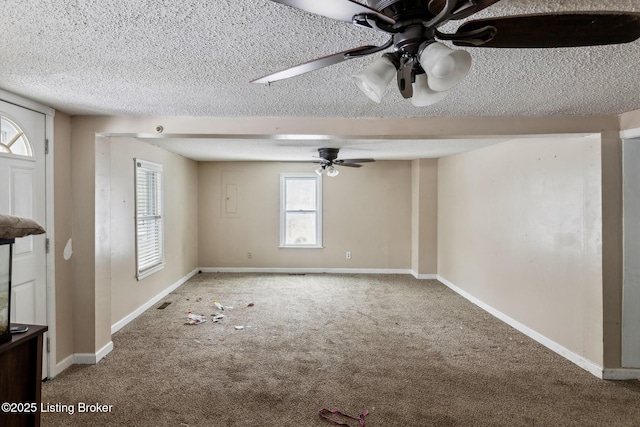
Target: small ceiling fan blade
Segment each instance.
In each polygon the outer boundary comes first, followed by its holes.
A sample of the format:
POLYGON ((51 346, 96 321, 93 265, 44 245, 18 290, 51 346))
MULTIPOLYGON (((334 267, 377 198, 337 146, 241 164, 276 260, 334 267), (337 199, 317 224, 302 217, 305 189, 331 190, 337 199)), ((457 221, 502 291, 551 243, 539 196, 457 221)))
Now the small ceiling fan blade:
MULTIPOLYGON (((500 0, 479 0, 475 1, 467 0, 459 0, 456 9, 454 9, 452 17, 449 19, 456 20, 463 19, 484 9, 498 2, 500 0)), ((428 7, 431 13, 436 14, 440 12, 445 7, 446 0, 431 0, 428 7)))
POLYGON ((373 159, 368 158, 364 158, 362 159, 340 159, 335 161, 334 163, 341 164, 347 164, 360 163, 375 162, 375 160, 373 159))
POLYGON ((376 47, 374 46, 362 46, 360 47, 340 52, 312 60, 277 72, 251 81, 251 83, 256 83, 267 84, 272 82, 297 76, 308 72, 313 71, 345 61, 351 58, 344 55, 348 54, 360 52, 376 47))
POLYGON ((272 0, 272 1, 286 5, 312 13, 334 19, 352 23, 355 15, 365 14, 375 16, 380 20, 392 24, 396 21, 376 10, 364 5, 351 0, 272 0))
POLYGON ((497 48, 549 48, 589 46, 615 44, 631 42, 640 38, 640 14, 630 13, 597 12, 599 13, 564 13, 552 15, 529 15, 477 20, 470 21, 460 26, 456 34, 464 35, 484 27, 493 27, 496 31, 495 35, 484 43, 475 43, 464 40, 453 40, 454 44, 460 46, 488 47, 497 48))
POLYGON ((278 160, 279 163, 286 163, 305 164, 316 164, 314 165, 325 163, 320 161, 300 160, 278 160))
POLYGON ((357 163, 335 163, 334 161, 334 165, 341 166, 358 168, 362 167, 362 165, 357 163))

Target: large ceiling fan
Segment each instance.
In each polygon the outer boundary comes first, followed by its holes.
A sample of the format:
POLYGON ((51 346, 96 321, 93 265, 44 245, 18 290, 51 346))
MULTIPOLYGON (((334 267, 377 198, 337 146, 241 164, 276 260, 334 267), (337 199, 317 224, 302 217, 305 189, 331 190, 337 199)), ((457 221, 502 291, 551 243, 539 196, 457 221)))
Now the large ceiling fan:
POLYGON ((580 12, 525 15, 471 20, 463 23, 453 34, 440 32, 439 27, 450 21, 464 19, 498 2, 500 0, 368 0, 366 5, 350 0, 271 0, 279 3, 320 15, 389 34, 391 38, 381 46, 363 46, 315 59, 252 81, 254 83, 268 83, 292 77, 351 59, 394 48, 352 78, 357 86, 374 101, 381 102, 383 92, 395 75, 400 92, 404 98, 410 98, 414 106, 427 106, 439 101, 466 76, 471 66, 471 56, 466 50, 454 50, 439 41, 451 42, 454 46, 501 48, 549 48, 589 46, 628 43, 640 38, 640 14, 616 12, 580 12))
POLYGON ((319 156, 319 160, 309 161, 312 163, 316 163, 320 165, 315 171, 320 175, 326 172, 327 176, 333 177, 337 176, 339 172, 334 166, 340 166, 353 167, 358 168, 363 166, 359 163, 375 162, 375 160, 370 158, 352 159, 338 159, 339 148, 318 148, 319 156))

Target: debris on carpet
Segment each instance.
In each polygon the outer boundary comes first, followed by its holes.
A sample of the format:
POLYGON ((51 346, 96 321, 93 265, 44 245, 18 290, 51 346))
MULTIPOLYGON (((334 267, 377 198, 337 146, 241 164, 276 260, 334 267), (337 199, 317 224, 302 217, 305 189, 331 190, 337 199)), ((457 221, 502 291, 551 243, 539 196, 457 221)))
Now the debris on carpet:
POLYGON ((198 315, 194 314, 190 311, 187 316, 187 320, 186 320, 185 324, 190 325, 197 325, 206 322, 206 316, 204 315, 198 315))
POLYGON ((364 417, 368 415, 370 411, 366 410, 361 414, 357 417, 350 415, 344 413, 338 410, 331 410, 324 408, 320 410, 319 409, 318 413, 321 418, 333 423, 339 425, 349 426, 350 424, 329 417, 328 414, 337 415, 348 419, 357 420, 359 423, 360 427, 365 427, 364 417))

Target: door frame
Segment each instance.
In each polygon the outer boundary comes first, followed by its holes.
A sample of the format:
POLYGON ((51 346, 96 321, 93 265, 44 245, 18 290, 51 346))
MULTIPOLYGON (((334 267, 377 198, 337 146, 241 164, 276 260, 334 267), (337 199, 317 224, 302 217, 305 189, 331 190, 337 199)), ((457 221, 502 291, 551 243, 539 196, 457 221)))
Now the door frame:
POLYGON ((55 110, 41 104, 0 89, 0 100, 27 109, 40 113, 45 114, 45 144, 48 140, 48 149, 45 158, 45 208, 46 220, 45 227, 50 249, 45 255, 46 259, 46 300, 48 335, 48 342, 44 343, 43 351, 46 355, 46 365, 48 379, 56 376, 56 315, 55 292, 55 249, 54 191, 54 163, 53 159, 54 145, 54 122, 55 110))

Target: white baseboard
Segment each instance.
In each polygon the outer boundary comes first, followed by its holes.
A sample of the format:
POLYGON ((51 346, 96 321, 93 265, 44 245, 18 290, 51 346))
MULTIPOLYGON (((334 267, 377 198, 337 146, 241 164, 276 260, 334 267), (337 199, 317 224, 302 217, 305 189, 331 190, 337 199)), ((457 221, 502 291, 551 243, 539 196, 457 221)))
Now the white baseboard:
POLYGON ((268 273, 301 274, 319 274, 323 273, 344 274, 412 274, 411 269, 385 269, 331 268, 289 268, 233 267, 201 267, 200 270, 204 273, 268 273))
POLYGON ((114 346, 112 341, 108 341, 110 342, 108 343, 96 353, 95 363, 97 363, 101 360, 108 354, 112 351, 114 346))
POLYGON ((438 276, 437 274, 420 274, 412 270, 411 273, 416 279, 425 280, 437 280, 438 276))
MULTIPOLYGON (((514 328, 548 348, 601 379, 605 379, 606 371, 603 367, 577 354, 521 323, 481 301, 444 278, 438 275, 437 280, 444 284, 452 290, 471 302, 514 328)), ((607 379, 615 379, 613 378, 606 378, 607 379)))
POLYGON ((73 356, 73 364, 95 364, 97 363, 113 350, 113 343, 114 342, 110 341, 95 353, 75 353, 73 356))
POLYGON ((204 273, 214 273, 218 272, 225 273, 257 273, 306 274, 319 274, 323 273, 334 274, 397 274, 402 275, 404 274, 411 275, 417 279, 426 280, 435 280, 438 278, 437 274, 419 274, 413 270, 409 269, 375 269, 341 268, 270 268, 266 267, 262 268, 246 267, 201 267, 200 270, 204 273))
POLYGON ((61 361, 56 364, 54 372, 50 372, 49 379, 54 378, 63 371, 74 364, 74 354, 72 354, 67 357, 61 361))
POLYGON ((198 272, 198 269, 195 269, 167 288, 158 294, 129 314, 111 326, 111 334, 113 334, 132 321, 145 311, 157 303, 183 284, 198 272))
POLYGON ((602 378, 606 380, 625 380, 640 379, 640 368, 604 368, 602 378))

